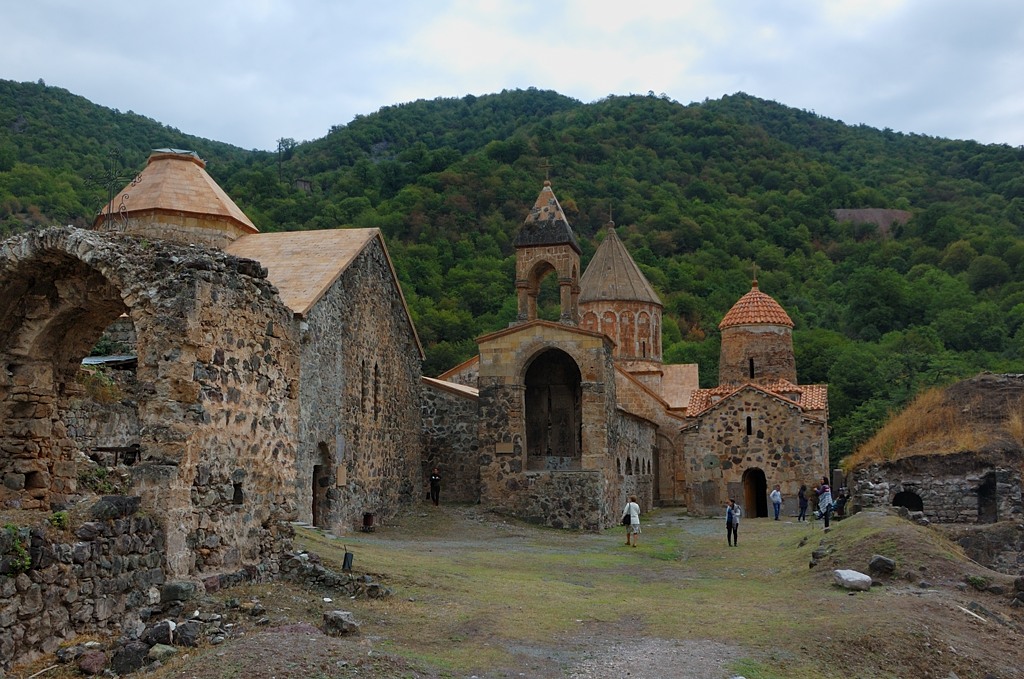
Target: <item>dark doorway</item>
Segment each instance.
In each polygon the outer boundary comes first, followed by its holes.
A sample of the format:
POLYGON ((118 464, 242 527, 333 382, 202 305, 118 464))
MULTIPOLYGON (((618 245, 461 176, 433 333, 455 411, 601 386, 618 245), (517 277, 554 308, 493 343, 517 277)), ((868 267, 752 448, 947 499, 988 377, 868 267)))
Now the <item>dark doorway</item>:
POLYGON ((983 478, 982 482, 977 489, 978 505, 978 523, 994 523, 998 521, 997 477, 995 472, 989 472, 983 478))
POLYGON ((892 502, 892 506, 901 506, 906 508, 911 511, 923 511, 923 501, 915 492, 905 490, 896 494, 892 502))
POLYGON ((762 469, 755 468, 744 471, 742 479, 744 493, 743 504, 744 513, 749 517, 768 517, 767 488, 766 477, 762 469))
POLYGON ((574 360, 562 350, 550 349, 537 356, 526 371, 525 380, 525 402, 527 457, 528 468, 533 470, 550 469, 579 469, 581 464, 582 433, 581 392, 581 373, 574 360))
POLYGON ((318 455, 320 463, 313 466, 312 475, 312 523, 314 527, 325 528, 329 527, 329 497, 328 493, 331 483, 329 459, 326 444, 320 443, 318 447, 318 455))

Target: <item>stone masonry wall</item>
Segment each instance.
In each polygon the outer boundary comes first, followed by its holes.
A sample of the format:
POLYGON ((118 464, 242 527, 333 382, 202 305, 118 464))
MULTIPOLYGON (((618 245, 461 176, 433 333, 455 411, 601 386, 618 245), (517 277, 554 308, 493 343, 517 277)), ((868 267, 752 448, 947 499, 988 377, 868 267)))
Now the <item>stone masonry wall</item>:
POLYGON ((791 330, 786 326, 763 325, 732 326, 723 330, 719 366, 719 385, 740 384, 750 381, 784 379, 796 384, 797 377, 791 330), (750 377, 749 368, 751 358, 754 363, 754 377, 750 377))
POLYGON ((614 372, 610 344, 607 337, 538 320, 480 339, 479 436, 481 471, 481 501, 493 509, 552 526, 593 529, 610 525, 618 520, 619 481, 616 472, 613 440, 616 417, 614 372), (554 348, 569 355, 579 368, 581 377, 580 392, 582 454, 579 471, 526 471, 524 377, 531 362, 542 353, 554 348), (560 494, 543 497, 548 492, 560 494))
POLYGON ((167 579, 162 560, 163 534, 159 522, 146 514, 130 514, 117 510, 113 518, 95 518, 64 530, 52 528, 21 528, 13 537, 10 531, 0 529, 0 670, 10 669, 11 664, 29 660, 37 654, 54 652, 63 641, 81 634, 107 629, 116 634, 125 631, 131 621, 139 622, 138 609, 159 600, 159 586, 167 579), (9 557, 16 551, 12 540, 18 540, 32 558, 28 570, 13 566, 9 557))
POLYGON ((924 455, 905 458, 881 465, 875 465, 852 471, 850 489, 854 510, 892 506, 897 494, 903 492, 911 493, 921 499, 925 517, 930 521, 938 523, 964 523, 973 524, 979 522, 979 491, 989 478, 994 479, 996 518, 1000 521, 1008 520, 1020 521, 1023 513, 1021 462, 1014 453, 983 453, 967 452, 947 455, 924 455))
MULTIPOLYGON (((422 434, 422 461, 423 478, 427 479, 434 468, 438 468, 442 479, 441 502, 476 502, 480 496, 480 472, 479 449, 477 441, 477 399, 425 383, 421 388, 423 425, 422 434)), ((422 497, 428 497, 429 487, 425 484, 422 497)))
POLYGON ((168 572, 182 576, 201 570, 265 561, 286 547, 276 526, 294 516, 294 445, 298 429, 298 343, 292 318, 257 263, 228 256, 216 250, 68 228, 53 228, 12 238, 0 245, 0 358, 9 370, 0 372, 0 452, 0 473, 26 475, 25 489, 0 491, 0 498, 10 507, 47 509, 75 501, 78 446, 61 417, 70 411, 81 360, 113 321, 127 312, 137 333, 137 390, 140 462, 132 469, 132 491, 142 497, 143 507, 166 518, 165 549, 168 572))
POLYGON ((816 480, 828 472, 827 437, 823 423, 804 417, 799 408, 752 388, 745 388, 697 418, 698 424, 684 431, 683 447, 686 465, 686 486, 690 496, 689 511, 696 515, 717 515, 728 495, 739 494, 744 471, 755 468, 764 472, 768 489, 779 483, 784 498, 795 498, 802 483, 812 487, 816 480), (747 435, 746 418, 751 417, 751 433, 747 435))
POLYGON ((612 507, 624 507, 630 496, 635 495, 642 511, 647 511, 654 506, 654 458, 657 428, 655 424, 647 420, 622 413, 616 413, 615 427, 614 457, 616 461, 616 474, 618 481, 618 489, 611 485, 610 490, 617 490, 617 496, 609 499, 608 504, 612 507))
POLYGON ((302 339, 302 398, 300 446, 295 493, 300 518, 312 519, 314 464, 326 468, 322 523, 333 530, 344 532, 362 524, 364 513, 374 513, 379 521, 386 521, 400 507, 418 501, 423 491, 420 452, 420 397, 421 353, 380 235, 374 237, 308 313, 302 339))

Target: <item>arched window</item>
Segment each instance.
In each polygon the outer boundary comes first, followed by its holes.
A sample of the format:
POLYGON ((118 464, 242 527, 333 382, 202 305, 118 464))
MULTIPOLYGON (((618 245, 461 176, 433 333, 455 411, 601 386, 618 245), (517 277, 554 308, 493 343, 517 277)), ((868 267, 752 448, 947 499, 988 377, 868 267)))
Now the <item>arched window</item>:
POLYGON ((753 358, 749 358, 749 378, 752 379, 755 377, 755 373, 754 360, 753 358))
POLYGON ((746 432, 747 436, 752 435, 752 417, 748 416, 746 418, 746 432))

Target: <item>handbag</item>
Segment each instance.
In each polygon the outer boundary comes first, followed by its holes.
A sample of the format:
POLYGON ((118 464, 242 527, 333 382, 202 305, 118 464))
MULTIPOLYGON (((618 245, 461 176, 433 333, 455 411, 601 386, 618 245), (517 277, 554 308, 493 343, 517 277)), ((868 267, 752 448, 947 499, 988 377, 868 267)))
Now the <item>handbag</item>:
POLYGON ((625 526, 629 526, 631 523, 631 518, 628 514, 623 516, 621 521, 621 525, 625 526))

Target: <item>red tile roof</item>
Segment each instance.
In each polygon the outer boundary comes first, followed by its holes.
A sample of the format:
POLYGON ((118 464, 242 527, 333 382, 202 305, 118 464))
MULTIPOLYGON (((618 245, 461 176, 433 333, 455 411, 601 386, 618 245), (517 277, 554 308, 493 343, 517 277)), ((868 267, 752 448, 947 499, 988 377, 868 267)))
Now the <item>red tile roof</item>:
POLYGON ((780 325, 792 328, 794 324, 786 312, 773 298, 759 290, 756 278, 749 292, 739 299, 720 322, 719 329, 741 325, 761 324, 780 325))
POLYGON ((721 401, 745 388, 750 387, 766 392, 797 405, 801 410, 809 412, 824 411, 827 407, 827 385, 797 385, 785 380, 777 380, 763 383, 747 383, 737 386, 721 386, 713 388, 696 390, 691 395, 686 414, 689 418, 702 414, 721 401))

